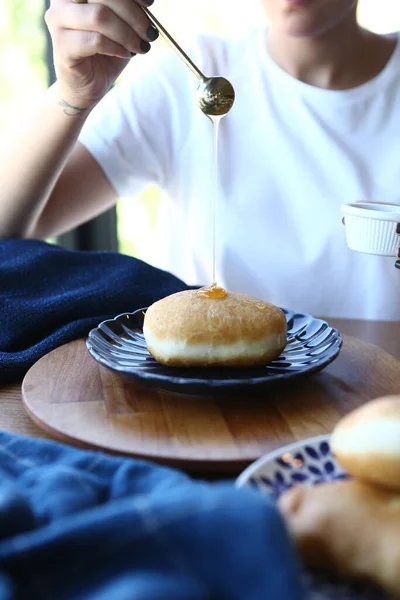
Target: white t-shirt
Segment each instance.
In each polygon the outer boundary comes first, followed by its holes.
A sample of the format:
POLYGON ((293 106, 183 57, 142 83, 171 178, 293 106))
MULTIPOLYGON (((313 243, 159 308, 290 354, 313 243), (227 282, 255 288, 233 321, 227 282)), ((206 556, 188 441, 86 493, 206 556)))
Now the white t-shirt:
MULTIPOLYGON (((230 290, 244 292, 293 310, 327 316, 383 320, 400 320, 400 273, 394 266, 395 259, 362 254, 347 249, 340 204, 359 200, 382 201, 400 204, 400 42, 383 71, 374 79, 352 90, 335 91, 316 88, 293 78, 273 62, 266 49, 266 30, 259 30, 240 40, 223 40, 209 36, 201 38, 190 54, 206 75, 223 75, 233 83, 236 91, 236 104, 221 124, 219 155, 219 193, 217 217, 217 282, 230 290)), ((135 74, 134 63, 128 75, 101 101, 88 118, 80 138, 102 168, 120 196, 135 196, 151 183, 157 183, 164 191, 158 216, 157 237, 161 250, 153 263, 175 274, 189 284, 210 284, 212 279, 212 219, 213 151, 211 122, 202 114, 195 101, 196 78, 171 50, 154 69, 135 74)), ((141 228, 141 223, 132 223, 132 232, 141 228)))

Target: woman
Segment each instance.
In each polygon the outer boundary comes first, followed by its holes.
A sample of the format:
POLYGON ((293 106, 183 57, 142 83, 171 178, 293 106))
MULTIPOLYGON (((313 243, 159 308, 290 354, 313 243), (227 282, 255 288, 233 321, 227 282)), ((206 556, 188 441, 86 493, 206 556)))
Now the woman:
MULTIPOLYGON (((369 200, 399 203, 400 173, 398 164, 400 132, 400 46, 397 35, 378 36, 359 27, 356 20, 357 0, 263 0, 271 25, 235 41, 203 36, 189 52, 206 75, 222 75, 230 79, 236 90, 236 104, 221 125, 217 245, 217 281, 229 289, 243 291, 289 308, 326 316, 398 320, 399 275, 386 258, 355 253, 347 249, 339 208, 342 202, 369 200)), ((108 209, 120 195, 135 195, 150 183, 157 183, 163 190, 157 233, 163 251, 156 265, 172 271, 190 284, 210 284, 212 275, 212 141, 210 125, 194 101, 195 80, 184 64, 171 52, 152 71, 136 73, 133 60, 131 71, 109 94, 105 94, 134 54, 146 54, 157 34, 140 7, 145 0, 90 0, 86 5, 67 0, 54 0, 45 17, 53 39, 57 82, 44 96, 32 122, 3 163, 0 209, 2 236, 45 237, 60 233, 108 209)))

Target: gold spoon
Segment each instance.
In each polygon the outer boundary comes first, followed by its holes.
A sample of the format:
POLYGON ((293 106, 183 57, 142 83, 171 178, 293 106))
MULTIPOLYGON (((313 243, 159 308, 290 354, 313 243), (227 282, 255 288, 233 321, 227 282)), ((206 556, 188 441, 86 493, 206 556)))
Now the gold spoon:
MULTIPOLYGON (((198 78, 200 80, 200 84, 197 90, 197 96, 198 104, 202 111, 208 116, 222 116, 228 113, 232 107, 235 99, 235 93, 232 84, 226 79, 222 77, 215 77, 207 78, 198 68, 156 18, 152 14, 147 8, 142 7, 143 10, 153 24, 158 30, 163 37, 173 48, 198 78)), ((88 0, 73 0, 77 3, 86 3, 88 0)))
POLYGON ((198 105, 207 116, 222 116, 228 113, 232 107, 235 99, 235 92, 231 83, 226 79, 222 77, 206 77, 193 62, 167 31, 147 8, 142 7, 143 10, 153 24, 158 30, 163 37, 198 78, 200 82, 197 92, 198 105))

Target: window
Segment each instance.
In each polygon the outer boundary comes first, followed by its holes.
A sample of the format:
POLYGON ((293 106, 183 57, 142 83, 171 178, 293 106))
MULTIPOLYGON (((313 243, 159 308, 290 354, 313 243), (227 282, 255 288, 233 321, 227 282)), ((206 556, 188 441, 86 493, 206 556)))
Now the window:
POLYGON ((0 139, 7 144, 7 136, 11 134, 9 124, 11 117, 17 121, 19 114, 24 114, 32 100, 46 89, 48 78, 46 60, 46 38, 43 23, 44 0, 0 0, 0 78, 1 82, 0 91, 0 139))

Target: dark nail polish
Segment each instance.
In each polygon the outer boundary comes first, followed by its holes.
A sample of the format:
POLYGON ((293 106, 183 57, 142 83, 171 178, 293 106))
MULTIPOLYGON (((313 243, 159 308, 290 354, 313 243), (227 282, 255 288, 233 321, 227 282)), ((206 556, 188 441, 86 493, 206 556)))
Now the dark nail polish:
POLYGON ((396 233, 399 234, 400 234, 400 223, 398 223, 396 229, 396 233))
POLYGON ((150 41, 154 41, 159 37, 159 33, 157 29, 152 25, 151 24, 147 30, 147 35, 150 40, 150 41))
POLYGON ((154 2, 154 0, 144 0, 144 2, 147 6, 151 6, 154 2))
POLYGON ((132 52, 131 51, 131 55, 132 57, 136 56, 136 53, 132 52))
POLYGON ((140 43, 140 47, 142 51, 147 53, 150 49, 151 48, 150 44, 146 41, 142 40, 140 43))
POLYGON ((400 260, 398 261, 396 261, 395 266, 396 267, 399 269, 400 269, 400 260))
POLYGON ((400 258, 400 247, 399 247, 397 257, 398 255, 399 260, 400 258))

